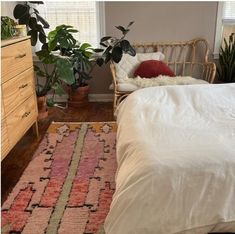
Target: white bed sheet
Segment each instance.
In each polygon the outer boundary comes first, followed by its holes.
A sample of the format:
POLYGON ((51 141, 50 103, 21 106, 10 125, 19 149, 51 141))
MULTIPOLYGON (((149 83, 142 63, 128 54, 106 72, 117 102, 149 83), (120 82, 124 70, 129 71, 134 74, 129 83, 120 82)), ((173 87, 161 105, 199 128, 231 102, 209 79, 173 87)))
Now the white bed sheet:
POLYGON ((204 233, 211 231, 226 231, 235 232, 235 84, 208 85, 170 86, 148 88, 139 90, 133 93, 119 106, 117 118, 118 127, 117 140, 117 154, 118 168, 116 178, 116 191, 113 197, 110 211, 105 222, 105 230, 107 234, 120 234, 133 233, 137 234, 204 233))

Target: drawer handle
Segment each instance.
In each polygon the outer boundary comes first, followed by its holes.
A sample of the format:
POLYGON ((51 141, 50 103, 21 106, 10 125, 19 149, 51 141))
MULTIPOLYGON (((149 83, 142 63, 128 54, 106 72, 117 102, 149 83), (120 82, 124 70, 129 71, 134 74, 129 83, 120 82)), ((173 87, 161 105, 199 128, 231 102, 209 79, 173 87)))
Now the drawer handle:
POLYGON ((22 53, 24 54, 20 54, 15 57, 17 59, 18 58, 22 58, 26 56, 26 53, 22 53))
POLYGON ((24 84, 20 86, 19 89, 22 89, 28 86, 28 84, 24 84))
POLYGON ((30 110, 29 112, 25 112, 22 116, 22 119, 26 117, 30 114, 30 110))

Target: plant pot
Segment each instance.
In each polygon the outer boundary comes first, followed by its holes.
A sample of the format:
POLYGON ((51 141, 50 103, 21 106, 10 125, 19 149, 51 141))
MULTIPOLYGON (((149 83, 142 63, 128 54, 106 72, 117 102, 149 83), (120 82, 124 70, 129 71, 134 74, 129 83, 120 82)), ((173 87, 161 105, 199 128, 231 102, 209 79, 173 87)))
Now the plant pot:
POLYGON ((75 90, 74 91, 71 87, 69 90, 69 98, 68 103, 69 107, 82 107, 87 105, 88 103, 89 86, 87 84, 86 86, 80 87, 75 90))
POLYGON ((38 120, 44 119, 48 117, 48 111, 46 101, 46 96, 40 96, 42 97, 37 97, 38 113, 38 120))

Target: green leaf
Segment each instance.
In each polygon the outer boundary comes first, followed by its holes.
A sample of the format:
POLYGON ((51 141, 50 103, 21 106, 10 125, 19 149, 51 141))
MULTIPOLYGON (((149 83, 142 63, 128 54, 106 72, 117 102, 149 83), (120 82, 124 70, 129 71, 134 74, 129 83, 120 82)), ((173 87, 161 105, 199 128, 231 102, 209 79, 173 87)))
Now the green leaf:
POLYGON ((37 24, 36 26, 36 30, 38 30, 38 31, 46 36, 46 35, 42 26, 43 25, 37 24))
POLYGON ((35 8, 33 8, 33 9, 35 13, 36 15, 36 13, 39 14, 39 11, 35 8))
POLYGON ((103 54, 105 56, 110 52, 113 47, 112 46, 108 46, 110 47, 107 47, 103 54))
POLYGON ((46 44, 46 36, 40 32, 39 34, 39 38, 40 42, 44 44, 45 42, 46 44))
POLYGON ((131 26, 134 22, 135 21, 131 21, 128 25, 127 28, 131 26))
POLYGON ((14 9, 13 12, 14 17, 17 19, 19 19, 23 16, 27 14, 28 15, 29 15, 29 11, 30 7, 29 6, 24 4, 25 5, 21 4, 17 4, 14 9))
POLYGON ((130 48, 130 44, 129 41, 126 40, 122 40, 120 43, 120 45, 122 49, 124 52, 128 52, 129 48, 130 48))
POLYGON ((96 64, 99 66, 102 66, 104 63, 104 59, 103 58, 99 58, 96 60, 96 64))
POLYGON ((67 31, 71 33, 75 33, 80 32, 78 30, 74 29, 68 29, 67 31))
POLYGON ((53 86, 52 84, 52 89, 54 89, 55 93, 56 94, 60 96, 61 96, 66 93, 63 88, 62 85, 57 82, 57 84, 56 82, 53 86))
POLYGON ((109 47, 107 45, 102 42, 100 42, 100 46, 101 45, 105 47, 109 47))
POLYGON ((70 46, 69 40, 68 42, 66 38, 61 38, 59 42, 59 44, 60 44, 62 48, 64 48, 68 49, 70 46))
POLYGON ((31 30, 26 34, 29 36, 31 36, 31 45, 34 46, 36 45, 38 37, 38 32, 33 30, 31 30))
POLYGON ((96 48, 97 49, 92 49, 94 52, 99 53, 104 51, 104 49, 96 48))
POLYGON ((48 52, 48 43, 44 43, 41 48, 43 50, 47 50, 48 52))
POLYGON ((53 40, 55 37, 57 33, 57 31, 55 30, 53 30, 49 32, 48 35, 48 40, 53 40))
POLYGON ((127 53, 132 56, 135 56, 136 54, 136 52, 134 48, 130 45, 128 50, 127 53))
POLYGON ((80 50, 84 50, 92 46, 88 43, 84 43, 80 46, 80 50))
POLYGON ((117 46, 113 48, 111 56, 114 62, 119 63, 122 57, 123 53, 122 48, 118 46, 117 46))
POLYGON ((59 78, 67 84, 70 85, 74 83, 75 81, 75 79, 73 71, 73 67, 71 63, 68 59, 60 57, 59 56, 56 60, 56 70, 58 74, 59 78))
POLYGON ((55 103, 54 102, 53 98, 47 98, 46 102, 48 107, 53 107, 55 103))
POLYGON ((38 29, 37 28, 37 21, 35 17, 30 17, 29 20, 29 27, 34 30, 38 29))
POLYGON ((36 14, 37 20, 42 23, 43 27, 45 28, 49 28, 50 26, 48 22, 42 17, 38 14, 36 14))
POLYGON ((18 23, 20 24, 24 24, 28 25, 29 24, 30 14, 27 13, 25 14, 18 19, 18 23))
POLYGON ((115 26, 115 27, 124 33, 126 30, 123 26, 115 26))
POLYGON ((107 64, 111 59, 112 55, 109 51, 109 53, 107 53, 105 60, 105 64, 107 64))
POLYGON ((53 51, 57 45, 57 41, 55 38, 54 40, 50 40, 48 43, 48 47, 49 51, 53 51))
POLYGON ((29 1, 29 3, 36 4, 44 4, 44 2, 42 1, 29 1))
POLYGON ((104 42, 112 38, 111 36, 106 36, 102 38, 101 38, 100 42, 104 42))
POLYGON ((38 51, 36 53, 37 57, 38 55, 39 60, 46 64, 51 64, 55 62, 55 60, 54 56, 50 54, 48 50, 43 50, 45 49, 38 51))
POLYGON ((94 54, 92 52, 88 51, 84 51, 83 53, 85 57, 89 58, 94 54))

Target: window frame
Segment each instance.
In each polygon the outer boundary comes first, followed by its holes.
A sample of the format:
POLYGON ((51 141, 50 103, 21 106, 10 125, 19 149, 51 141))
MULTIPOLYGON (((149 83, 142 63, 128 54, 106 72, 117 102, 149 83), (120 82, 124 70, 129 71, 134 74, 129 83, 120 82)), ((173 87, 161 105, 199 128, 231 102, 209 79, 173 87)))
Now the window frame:
POLYGON ((220 2, 222 1, 218 2, 217 13, 216 30, 215 34, 214 51, 213 53, 214 59, 218 59, 219 57, 219 52, 222 39, 223 28, 223 24, 222 20, 223 16, 223 10, 224 2, 220 2))
MULTIPOLYGON (((217 11, 217 15, 216 28, 215 35, 214 48, 213 55, 214 59, 218 59, 219 57, 220 46, 221 46, 223 34, 223 28, 225 24, 223 22, 223 14, 224 2, 220 1, 218 2, 217 11)), ((228 21, 227 25, 231 24, 228 21)), ((232 24, 233 26, 233 23, 232 24)))
MULTIPOLYGON (((106 35, 106 31, 105 10, 105 2, 103 1, 95 1, 97 13, 96 15, 96 19, 97 35, 97 45, 99 46, 100 39, 104 36, 106 35)), ((38 51, 37 48, 37 46, 35 46, 32 48, 33 56, 33 60, 35 61, 39 61, 37 56, 35 54, 36 51, 38 51)), ((52 30, 51 28, 50 30, 52 30)))

